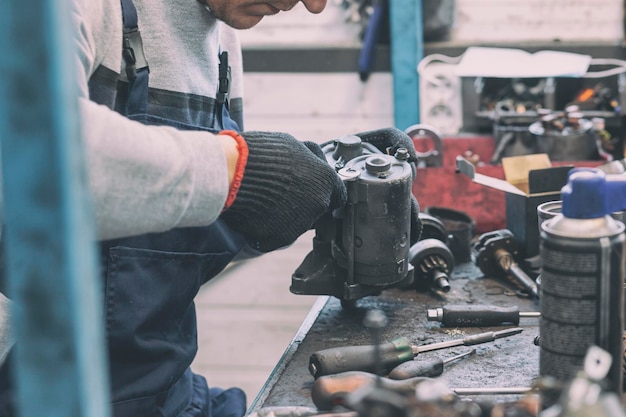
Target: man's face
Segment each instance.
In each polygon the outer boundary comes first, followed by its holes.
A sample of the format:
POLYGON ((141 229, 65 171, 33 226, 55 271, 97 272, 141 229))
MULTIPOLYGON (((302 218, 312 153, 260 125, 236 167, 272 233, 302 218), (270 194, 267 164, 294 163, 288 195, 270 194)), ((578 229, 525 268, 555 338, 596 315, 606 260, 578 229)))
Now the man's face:
POLYGON ((322 12, 328 0, 205 0, 215 17, 223 21, 230 26, 239 29, 247 29, 253 27, 263 19, 263 17, 277 14, 282 11, 287 11, 291 9, 300 1, 303 3, 308 11, 315 14, 322 12))

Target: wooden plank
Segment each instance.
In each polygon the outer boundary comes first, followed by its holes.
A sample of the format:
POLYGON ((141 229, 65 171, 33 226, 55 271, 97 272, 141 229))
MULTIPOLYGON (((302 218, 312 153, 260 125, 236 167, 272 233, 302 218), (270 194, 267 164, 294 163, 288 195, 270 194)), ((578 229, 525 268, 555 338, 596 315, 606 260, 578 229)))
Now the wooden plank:
POLYGON ((94 222, 85 187, 86 177, 83 165, 81 147, 71 33, 73 27, 68 0, 5 0, 0 3, 0 88, 0 134, 4 183, 4 233, 9 294, 14 301, 13 327, 16 338, 14 371, 16 376, 18 414, 22 416, 71 417, 76 416, 109 417, 108 380, 104 357, 102 298, 98 293, 94 222))

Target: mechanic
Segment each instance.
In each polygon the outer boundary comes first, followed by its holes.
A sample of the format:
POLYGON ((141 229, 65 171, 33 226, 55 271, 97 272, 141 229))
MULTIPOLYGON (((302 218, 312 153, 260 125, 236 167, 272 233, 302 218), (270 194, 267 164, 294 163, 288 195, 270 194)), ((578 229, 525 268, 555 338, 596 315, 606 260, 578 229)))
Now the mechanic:
MULTIPOLYGON (((285 133, 245 131, 243 126, 241 52, 234 29, 250 29, 266 16, 293 9, 298 0, 156 0, 73 0, 73 19, 76 24, 77 78, 80 88, 80 107, 89 183, 94 202, 100 243, 113 415, 117 417, 161 416, 166 417, 243 416, 246 409, 246 397, 240 389, 209 388, 205 379, 189 369, 197 350, 196 315, 193 301, 201 285, 220 272, 236 256, 254 256, 290 245, 326 212, 341 207, 346 201, 346 187, 324 158, 318 144, 300 141, 285 133)), ((416 155, 411 141, 403 132, 392 128, 361 134, 362 138, 383 149, 400 146, 409 148, 413 159, 416 155)), ((1 370, 0 415, 13 416, 8 357, 1 370)), ((325 8, 326 0, 301 0, 309 13, 320 13, 325 8)))

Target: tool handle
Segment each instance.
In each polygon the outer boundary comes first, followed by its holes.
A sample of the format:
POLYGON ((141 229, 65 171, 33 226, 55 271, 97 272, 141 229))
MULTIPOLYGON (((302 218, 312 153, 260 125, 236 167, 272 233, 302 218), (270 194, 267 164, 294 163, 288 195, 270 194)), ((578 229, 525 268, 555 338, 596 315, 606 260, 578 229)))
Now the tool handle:
POLYGON ((374 1, 373 10, 365 31, 363 41, 363 45, 360 52, 358 60, 358 67, 360 79, 364 82, 367 81, 372 70, 372 65, 376 46, 382 27, 385 16, 385 7, 382 0, 374 1))
POLYGON ((510 323, 515 325, 519 324, 519 308, 516 306, 504 307, 489 305, 447 305, 442 307, 442 317, 441 321, 444 326, 453 327, 480 327, 497 326, 506 323, 510 323))
POLYGON ((426 360, 415 359, 401 364, 392 369, 388 376, 391 380, 404 380, 416 377, 433 377, 440 376, 444 370, 444 361, 440 359, 426 360))
POLYGON ((331 375, 322 376, 314 382, 311 395, 314 404, 320 410, 331 410, 334 406, 345 405, 347 396, 356 390, 368 385, 380 384, 381 388, 390 390, 397 393, 405 395, 414 395, 417 385, 422 382, 431 379, 418 377, 400 381, 377 376, 371 373, 356 371, 352 371, 331 375))
POLYGON ((309 371, 316 378, 321 376, 335 374, 350 371, 376 372, 377 364, 380 372, 388 372, 389 370, 402 363, 413 359, 414 356, 412 348, 407 339, 403 338, 399 338, 390 342, 384 343, 379 346, 378 355, 376 359, 375 345, 351 346, 332 348, 319 351, 312 354, 309 361, 309 371))

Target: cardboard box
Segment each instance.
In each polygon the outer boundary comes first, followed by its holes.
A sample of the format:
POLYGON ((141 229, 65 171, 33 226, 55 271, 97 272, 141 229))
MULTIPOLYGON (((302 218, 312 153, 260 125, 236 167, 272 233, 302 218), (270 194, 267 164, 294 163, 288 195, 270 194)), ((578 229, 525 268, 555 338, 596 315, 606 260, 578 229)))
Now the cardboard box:
POLYGON ((474 165, 461 156, 457 158, 457 170, 468 176, 476 183, 505 192, 506 226, 513 234, 520 247, 521 255, 524 259, 531 258, 539 254, 539 236, 537 210, 539 204, 549 201, 560 200, 560 190, 566 184, 569 171, 573 168, 573 165, 552 166, 547 154, 533 154, 527 155, 503 158, 502 165, 505 176, 505 180, 477 173, 474 165))

